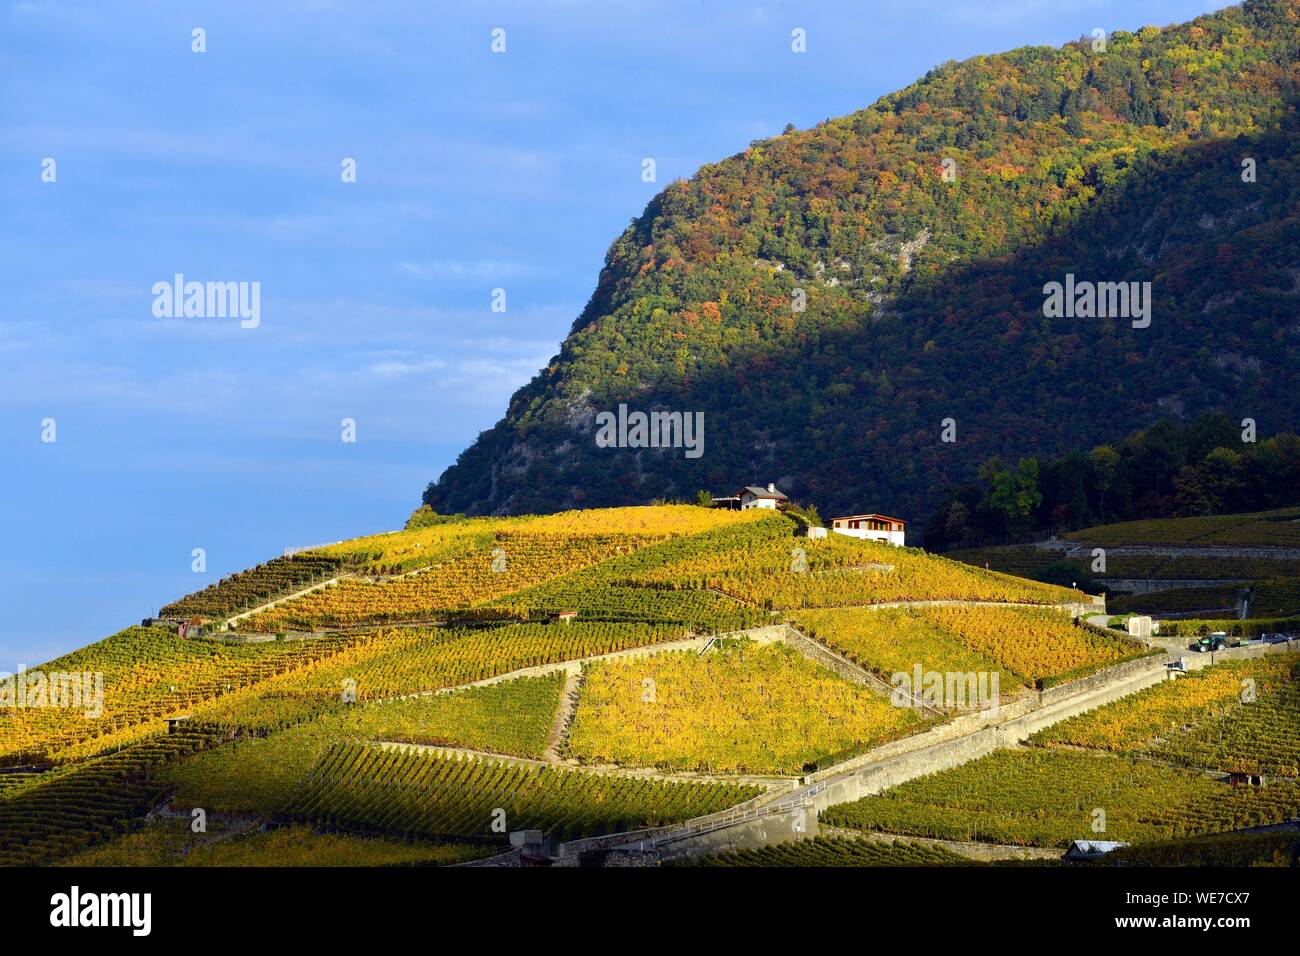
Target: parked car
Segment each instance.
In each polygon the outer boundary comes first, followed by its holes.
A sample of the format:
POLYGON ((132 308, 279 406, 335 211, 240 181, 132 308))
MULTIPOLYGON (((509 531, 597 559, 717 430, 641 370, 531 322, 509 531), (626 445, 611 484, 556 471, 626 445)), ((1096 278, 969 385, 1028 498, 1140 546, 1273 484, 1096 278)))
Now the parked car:
POLYGON ((1271 644, 1285 643, 1291 639, 1289 635, 1278 633, 1266 634, 1261 635, 1261 639, 1264 643, 1271 644))

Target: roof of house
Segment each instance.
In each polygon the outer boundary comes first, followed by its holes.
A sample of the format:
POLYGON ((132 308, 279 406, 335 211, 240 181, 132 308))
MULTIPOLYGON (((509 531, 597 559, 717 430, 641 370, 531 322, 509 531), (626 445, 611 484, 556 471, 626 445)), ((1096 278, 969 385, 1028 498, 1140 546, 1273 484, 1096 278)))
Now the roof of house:
POLYGON ((747 492, 759 498, 788 499, 785 494, 774 488, 771 492, 765 488, 754 486, 746 486, 737 493, 738 497, 747 492))
POLYGON ((863 514, 836 517, 832 519, 834 521, 870 519, 876 519, 906 524, 905 519, 896 518, 873 513, 871 514, 863 514))

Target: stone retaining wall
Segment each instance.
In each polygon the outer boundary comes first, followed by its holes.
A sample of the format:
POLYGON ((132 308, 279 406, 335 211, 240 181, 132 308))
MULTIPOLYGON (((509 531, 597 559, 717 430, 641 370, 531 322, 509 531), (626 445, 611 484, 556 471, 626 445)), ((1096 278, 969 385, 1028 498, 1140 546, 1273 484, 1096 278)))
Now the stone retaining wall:
POLYGON ((1125 681, 1132 675, 1148 671, 1156 663, 1162 670, 1169 660, 1163 655, 1152 654, 1144 657, 1129 661, 1099 670, 1090 675, 1044 689, 1039 695, 1041 703, 1046 704, 1062 700, 1077 694, 1084 693, 1117 681, 1125 681))
POLYGON ((1178 589, 1200 589, 1219 588, 1250 583, 1248 579, 1192 579, 1104 578, 1105 583, 1114 590, 1139 595, 1178 589))
POLYGON ((1198 670, 1226 660, 1243 659, 1251 659, 1269 655, 1300 652, 1300 639, 1276 644, 1253 644, 1241 647, 1229 648, 1215 652, 1197 652, 1186 650, 1180 654, 1170 651, 1176 656, 1180 656, 1186 663, 1188 670, 1198 670))
POLYGON ((1000 708, 995 719, 985 714, 964 715, 926 732, 886 744, 856 758, 805 778, 806 786, 773 804, 770 795, 765 799, 770 807, 752 806, 751 812, 763 816, 727 823, 728 813, 716 815, 712 825, 699 820, 672 832, 647 833, 639 847, 657 846, 664 857, 706 854, 808 838, 817 834, 816 816, 826 808, 878 793, 916 778, 954 767, 1018 744, 1040 730, 1163 681, 1167 678, 1166 658, 1159 656, 1128 662, 1054 689, 1048 700, 1034 693, 1000 708))
POLYGON ((911 751, 868 762, 849 772, 826 777, 824 788, 810 795, 810 802, 819 811, 836 804, 854 801, 916 778, 951 768, 985 756, 996 750, 1017 745, 1041 729, 1123 697, 1166 679, 1165 662, 1161 659, 1125 670, 1116 682, 1083 690, 1068 697, 1044 704, 1011 719, 1001 720, 962 736, 926 741, 911 751))

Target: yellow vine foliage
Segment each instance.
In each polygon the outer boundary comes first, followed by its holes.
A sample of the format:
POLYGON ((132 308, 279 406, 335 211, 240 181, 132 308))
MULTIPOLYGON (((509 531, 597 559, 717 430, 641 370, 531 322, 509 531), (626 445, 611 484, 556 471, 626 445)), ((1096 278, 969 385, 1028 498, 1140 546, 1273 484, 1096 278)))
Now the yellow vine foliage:
MULTIPOLYGON (((1227 661, 1157 685, 1092 712, 1078 716, 1039 733, 1034 740, 1042 744, 1075 746, 1114 752, 1138 751, 1153 748, 1160 751, 1176 751, 1183 739, 1196 737, 1198 729, 1213 724, 1216 738, 1222 735, 1219 722, 1244 717, 1248 709, 1265 717, 1272 723, 1251 728, 1253 740, 1245 747, 1253 755, 1282 757, 1271 769, 1277 774, 1295 776, 1297 754, 1300 750, 1300 721, 1297 717, 1295 692, 1300 682, 1296 661, 1287 654, 1247 660, 1227 661), (1282 708, 1269 707, 1278 702, 1282 708)), ((1245 765, 1218 768, 1259 772, 1257 767, 1245 765)))
POLYGON ((243 629, 264 632, 319 629, 402 622, 431 622, 448 610, 476 607, 532 585, 634 551, 649 542, 629 535, 592 535, 581 537, 553 533, 500 535, 476 546, 472 552, 430 569, 403 577, 377 580, 348 579, 256 614, 240 624, 243 629))
POLYGON ((940 558, 917 549, 899 547, 832 534, 829 538, 815 541, 765 533, 739 547, 727 549, 702 549, 700 553, 642 574, 635 580, 664 587, 715 589, 739 600, 775 609, 847 606, 936 599, 974 600, 1052 604, 1083 600, 1079 591, 1029 581, 940 558))
POLYGON ((958 638, 964 646, 1008 669, 1027 681, 1058 675, 1086 666, 1113 663, 1133 654, 1138 646, 1117 635, 1113 637, 1073 623, 1071 617, 1058 610, 1043 608, 1002 608, 954 605, 927 607, 923 612, 926 618, 958 638))
POLYGON ((570 754, 585 760, 698 771, 800 774, 805 764, 841 750, 883 742, 915 731, 924 722, 914 709, 893 706, 884 696, 846 681, 782 645, 744 645, 702 656, 691 652, 667 653, 630 661, 607 662, 587 667, 569 743, 570 754))

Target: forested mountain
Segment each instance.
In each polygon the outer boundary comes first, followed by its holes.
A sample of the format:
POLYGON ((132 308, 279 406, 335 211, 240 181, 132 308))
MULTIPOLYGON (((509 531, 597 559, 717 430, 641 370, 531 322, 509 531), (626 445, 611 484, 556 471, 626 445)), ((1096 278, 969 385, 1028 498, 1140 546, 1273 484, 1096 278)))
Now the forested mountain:
POLYGON ((1218 413, 1208 413, 1182 425, 1165 418, 1118 441, 1042 461, 1031 456, 1010 464, 993 457, 980 467, 978 481, 938 494, 939 504, 925 522, 924 540, 930 551, 1019 540, 1040 532, 1062 533, 1115 522, 1256 512, 1300 505, 1300 436, 1286 431, 1263 439, 1218 413))
POLYGON ((1257 420, 1264 434, 1300 426, 1300 118, 1300 0, 1258 0, 1177 26, 1081 40, 1058 49, 1026 48, 939 67, 911 86, 847 117, 767 140, 667 187, 612 245, 592 296, 551 364, 513 397, 506 415, 426 490, 424 500, 439 512, 516 513, 639 502, 770 481, 828 514, 867 509, 921 519, 943 489, 971 481, 984 461, 1083 451, 1164 417, 1188 421, 1209 410, 1257 420), (704 413, 704 451, 597 447, 595 415, 618 406, 704 413), (1069 275, 1092 282, 1151 282, 1150 327, 1138 328, 1128 318, 1046 317, 1043 287, 1069 275))

